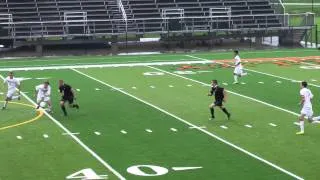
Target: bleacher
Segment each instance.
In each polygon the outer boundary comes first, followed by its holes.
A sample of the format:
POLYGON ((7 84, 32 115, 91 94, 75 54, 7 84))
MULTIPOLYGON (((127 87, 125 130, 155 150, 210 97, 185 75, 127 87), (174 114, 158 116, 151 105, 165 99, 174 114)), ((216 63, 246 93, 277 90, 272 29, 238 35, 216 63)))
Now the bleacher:
MULTIPOLYGON (((183 20, 175 21, 181 26, 180 30, 197 29, 229 29, 279 27, 283 26, 279 20, 271 6, 269 0, 121 0, 128 18, 128 33, 134 33, 157 32, 166 31, 166 24, 168 21, 163 20, 163 9, 184 9, 183 20), (227 6, 230 10, 231 16, 227 23, 221 21, 225 21, 226 17, 210 17, 210 8, 222 8, 227 6), (192 18, 194 17, 205 17, 203 18, 192 18)), ((15 36, 57 36, 66 34, 66 26, 74 31, 71 31, 78 34, 117 34, 126 32, 122 19, 122 15, 118 8, 116 0, 24 0, 22 3, 21 0, 2 0, 0 3, 0 14, 12 14, 13 22, 16 23, 15 28, 15 36), (87 21, 80 25, 79 24, 66 23, 65 18, 65 12, 85 12, 87 21), (86 28, 76 27, 74 26, 83 26, 86 28)))

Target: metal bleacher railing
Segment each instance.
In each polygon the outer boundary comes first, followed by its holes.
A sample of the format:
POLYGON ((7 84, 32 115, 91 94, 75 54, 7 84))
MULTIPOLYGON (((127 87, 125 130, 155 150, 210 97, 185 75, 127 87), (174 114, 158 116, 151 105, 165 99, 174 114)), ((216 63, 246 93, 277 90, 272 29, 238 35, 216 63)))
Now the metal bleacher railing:
POLYGON ((65 27, 67 23, 63 20, 55 21, 47 21, 13 22, 9 20, 5 22, 1 20, 0 26, 4 26, 12 32, 5 36, 0 37, 1 38, 8 38, 55 37, 80 36, 111 35, 118 35, 128 33, 128 34, 151 33, 157 33, 180 32, 184 33, 195 32, 205 32, 226 31, 224 32, 251 30, 270 30, 294 28, 304 28, 314 26, 315 22, 315 14, 311 13, 306 13, 302 14, 279 14, 257 15, 232 15, 189 17, 184 16, 180 17, 139 18, 135 19, 98 19, 94 20, 90 19, 82 20, 67 20, 68 24, 76 23, 82 27, 85 25, 90 31, 83 32, 83 30, 64 32, 46 32, 46 27, 50 27, 59 25, 65 27), (124 23, 129 23, 138 25, 130 29, 126 29, 126 32, 119 32, 119 30, 112 27, 107 28, 103 26, 103 30, 99 30, 100 26, 99 24, 119 24, 124 23), (29 28, 25 31, 26 27, 41 27, 42 32, 35 33, 29 28), (148 27, 149 22, 161 22, 156 26, 148 27), (170 23, 171 20, 175 20, 175 27, 171 27, 166 23, 170 23))

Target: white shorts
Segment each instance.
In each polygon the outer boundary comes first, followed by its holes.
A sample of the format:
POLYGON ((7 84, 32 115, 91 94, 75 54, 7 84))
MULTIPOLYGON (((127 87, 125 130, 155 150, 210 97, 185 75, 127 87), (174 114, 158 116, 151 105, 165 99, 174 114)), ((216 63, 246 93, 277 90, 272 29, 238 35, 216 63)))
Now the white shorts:
POLYGON ((50 101, 50 97, 46 96, 38 96, 37 99, 37 103, 43 102, 47 102, 50 101))
POLYGON ((243 74, 243 70, 242 66, 236 66, 234 70, 234 74, 238 75, 242 75, 243 74))
POLYGON ((305 115, 306 117, 311 118, 313 116, 313 112, 312 108, 302 108, 301 113, 301 115, 305 115))
POLYGON ((12 98, 14 95, 16 91, 16 89, 12 89, 8 90, 7 94, 7 98, 13 99, 12 98))

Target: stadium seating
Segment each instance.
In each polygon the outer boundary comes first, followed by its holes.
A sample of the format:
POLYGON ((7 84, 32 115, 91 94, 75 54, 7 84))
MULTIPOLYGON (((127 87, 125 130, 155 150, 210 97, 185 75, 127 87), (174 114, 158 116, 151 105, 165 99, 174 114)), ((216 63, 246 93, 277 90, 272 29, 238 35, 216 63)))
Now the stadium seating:
MULTIPOLYGON (((176 30, 201 29, 222 29, 279 27, 282 26, 274 12, 268 0, 172 0, 122 0, 122 2, 128 18, 128 33, 134 33, 157 32, 166 31, 168 27, 165 23, 174 24, 181 27, 176 30), (161 18, 163 9, 183 9, 183 14, 184 20, 178 20, 170 22, 166 21, 161 18), (210 12, 210 8, 222 8, 228 7, 232 16, 229 20, 227 17, 213 18, 209 18, 210 12), (196 16, 205 18, 191 18, 196 16)), ((15 25, 15 36, 58 36, 66 33, 66 26, 74 31, 71 32, 78 34, 101 34, 124 33, 126 29, 122 20, 122 15, 118 8, 116 0, 24 0, 22 3, 21 0, 2 0, 0 3, 0 14, 13 14, 13 22, 25 22, 15 25), (88 23, 76 24, 71 23, 67 25, 63 21, 65 17, 65 12, 85 12, 88 23), (49 23, 43 23, 48 21, 52 21, 49 23), (82 29, 81 26, 87 26, 82 29), (93 22, 89 20, 97 20, 93 22)))

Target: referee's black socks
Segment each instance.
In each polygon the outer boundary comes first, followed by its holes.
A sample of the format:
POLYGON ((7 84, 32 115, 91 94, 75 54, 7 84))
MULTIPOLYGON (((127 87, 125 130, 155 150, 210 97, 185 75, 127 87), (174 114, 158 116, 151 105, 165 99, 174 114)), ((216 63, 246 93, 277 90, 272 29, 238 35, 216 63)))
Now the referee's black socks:
POLYGON ((214 108, 212 108, 214 107, 210 108, 211 116, 213 119, 215 117, 214 112, 214 108))
POLYGON ((61 108, 65 116, 67 116, 67 114, 66 109, 64 105, 62 105, 61 108))
POLYGON ((228 112, 226 108, 222 108, 222 110, 225 114, 229 116, 230 113, 228 112))

